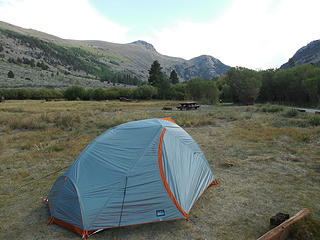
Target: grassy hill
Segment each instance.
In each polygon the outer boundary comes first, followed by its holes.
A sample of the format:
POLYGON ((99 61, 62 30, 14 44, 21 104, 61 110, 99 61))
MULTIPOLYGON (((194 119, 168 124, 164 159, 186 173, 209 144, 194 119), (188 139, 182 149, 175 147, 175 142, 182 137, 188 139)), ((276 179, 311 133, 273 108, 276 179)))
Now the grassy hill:
POLYGON ((135 85, 142 81, 146 81, 148 77, 148 71, 153 61, 158 60, 168 76, 172 70, 176 70, 181 82, 194 77, 211 78, 226 72, 230 67, 211 56, 201 56, 188 60, 163 55, 157 52, 152 45, 143 41, 137 41, 127 44, 121 44, 90 40, 86 41, 69 40, 63 39, 31 29, 25 29, 8 24, 0 21, 0 87, 39 87, 43 86, 56 87, 63 87, 76 84, 88 87, 108 87, 110 83, 135 85), (12 79, 7 79, 7 74, 11 69, 17 76, 12 79))

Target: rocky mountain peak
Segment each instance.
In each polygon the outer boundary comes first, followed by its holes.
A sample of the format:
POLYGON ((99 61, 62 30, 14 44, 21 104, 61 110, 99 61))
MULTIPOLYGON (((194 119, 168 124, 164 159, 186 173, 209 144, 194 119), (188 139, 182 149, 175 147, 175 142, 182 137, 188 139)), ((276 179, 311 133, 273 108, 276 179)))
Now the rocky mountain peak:
POLYGON ((156 51, 156 50, 153 45, 145 41, 141 40, 138 40, 131 43, 132 44, 139 45, 145 47, 147 49, 151 50, 156 51))
POLYGON ((219 60, 209 55, 201 55, 197 57, 196 57, 190 60, 193 61, 204 61, 208 63, 216 64, 219 60))
POLYGON ((0 86, 12 87, 33 86, 43 86, 62 87, 77 84, 88 87, 94 87, 107 86, 105 82, 100 81, 96 71, 89 71, 87 66, 91 66, 99 70, 104 71, 103 74, 110 73, 111 78, 115 75, 118 83, 124 83, 130 78, 132 80, 130 84, 134 84, 135 79, 145 81, 148 79, 148 71, 153 61, 157 60, 161 65, 165 73, 169 76, 172 70, 176 71, 181 82, 186 81, 198 77, 206 79, 211 79, 227 72, 231 68, 212 56, 204 55, 187 60, 180 58, 167 56, 157 52, 153 45, 145 41, 141 40, 136 41, 126 44, 120 44, 101 41, 87 40, 70 40, 64 39, 41 32, 22 28, 5 23, 0 21, 0 45, 3 49, 0 53, 0 86), (16 76, 14 81, 8 82, 7 74, 9 70, 13 70, 16 76), (40 71, 29 66, 37 64, 45 69, 40 71), (125 76, 127 78, 118 80, 119 77, 125 76), (59 54, 54 53, 59 50, 59 54), (72 54, 70 57, 70 50, 72 54))
MULTIPOLYGON (((320 62, 320 40, 316 40, 311 42, 305 46, 301 47, 293 56, 291 59, 294 64, 294 66, 296 66, 304 64, 311 64, 309 63, 315 64, 319 64, 320 62)), ((283 64, 280 68, 282 69, 286 69, 291 67, 289 61, 287 63, 283 64)))

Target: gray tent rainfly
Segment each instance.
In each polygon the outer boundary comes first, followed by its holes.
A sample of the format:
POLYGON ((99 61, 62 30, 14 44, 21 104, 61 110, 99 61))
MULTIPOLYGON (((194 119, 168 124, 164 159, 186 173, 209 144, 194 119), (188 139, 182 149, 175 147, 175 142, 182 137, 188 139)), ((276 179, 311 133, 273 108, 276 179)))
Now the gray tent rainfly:
POLYGON ((110 129, 92 141, 69 168, 55 182, 48 196, 48 202, 51 215, 49 223, 53 222, 76 232, 84 238, 101 230, 115 227, 178 219, 187 219, 190 211, 195 202, 208 187, 217 183, 213 173, 204 155, 199 147, 189 134, 180 127, 170 118, 163 119, 151 119, 129 122, 110 129))

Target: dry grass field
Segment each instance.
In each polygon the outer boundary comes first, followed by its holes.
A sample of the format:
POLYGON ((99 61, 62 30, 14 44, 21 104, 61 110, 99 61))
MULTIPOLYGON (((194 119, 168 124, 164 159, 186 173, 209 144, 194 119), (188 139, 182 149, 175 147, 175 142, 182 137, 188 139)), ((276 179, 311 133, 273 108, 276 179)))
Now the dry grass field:
POLYGON ((92 236, 92 239, 155 239, 159 240, 174 239, 256 239, 269 229, 269 217, 280 211, 293 215, 305 206, 311 210, 313 218, 320 220, 320 116, 304 113, 300 113, 277 106, 266 105, 246 106, 227 106, 205 107, 196 111, 161 111, 162 106, 177 106, 177 102, 152 101, 123 103, 118 101, 100 102, 80 102, 8 101, 0 105, 0 239, 81 239, 78 235, 54 224, 46 225, 50 217, 47 206, 41 203, 41 199, 47 196, 55 180, 76 158, 85 147, 96 137, 111 127, 128 121, 158 117, 171 117, 193 137, 204 152, 216 176, 220 183, 206 191, 194 206, 188 222, 182 220, 126 227, 104 231, 92 236))

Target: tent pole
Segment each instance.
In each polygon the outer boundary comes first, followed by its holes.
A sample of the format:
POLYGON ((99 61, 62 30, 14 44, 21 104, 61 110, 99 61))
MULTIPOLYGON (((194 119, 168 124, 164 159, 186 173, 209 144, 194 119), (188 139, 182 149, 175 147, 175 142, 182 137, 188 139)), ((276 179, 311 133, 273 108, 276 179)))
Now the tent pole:
POLYGON ((126 194, 126 190, 127 182, 128 177, 126 176, 125 186, 124 190, 124 194, 121 208, 121 212, 119 222, 119 227, 120 227, 122 216, 124 203, 126 194))

